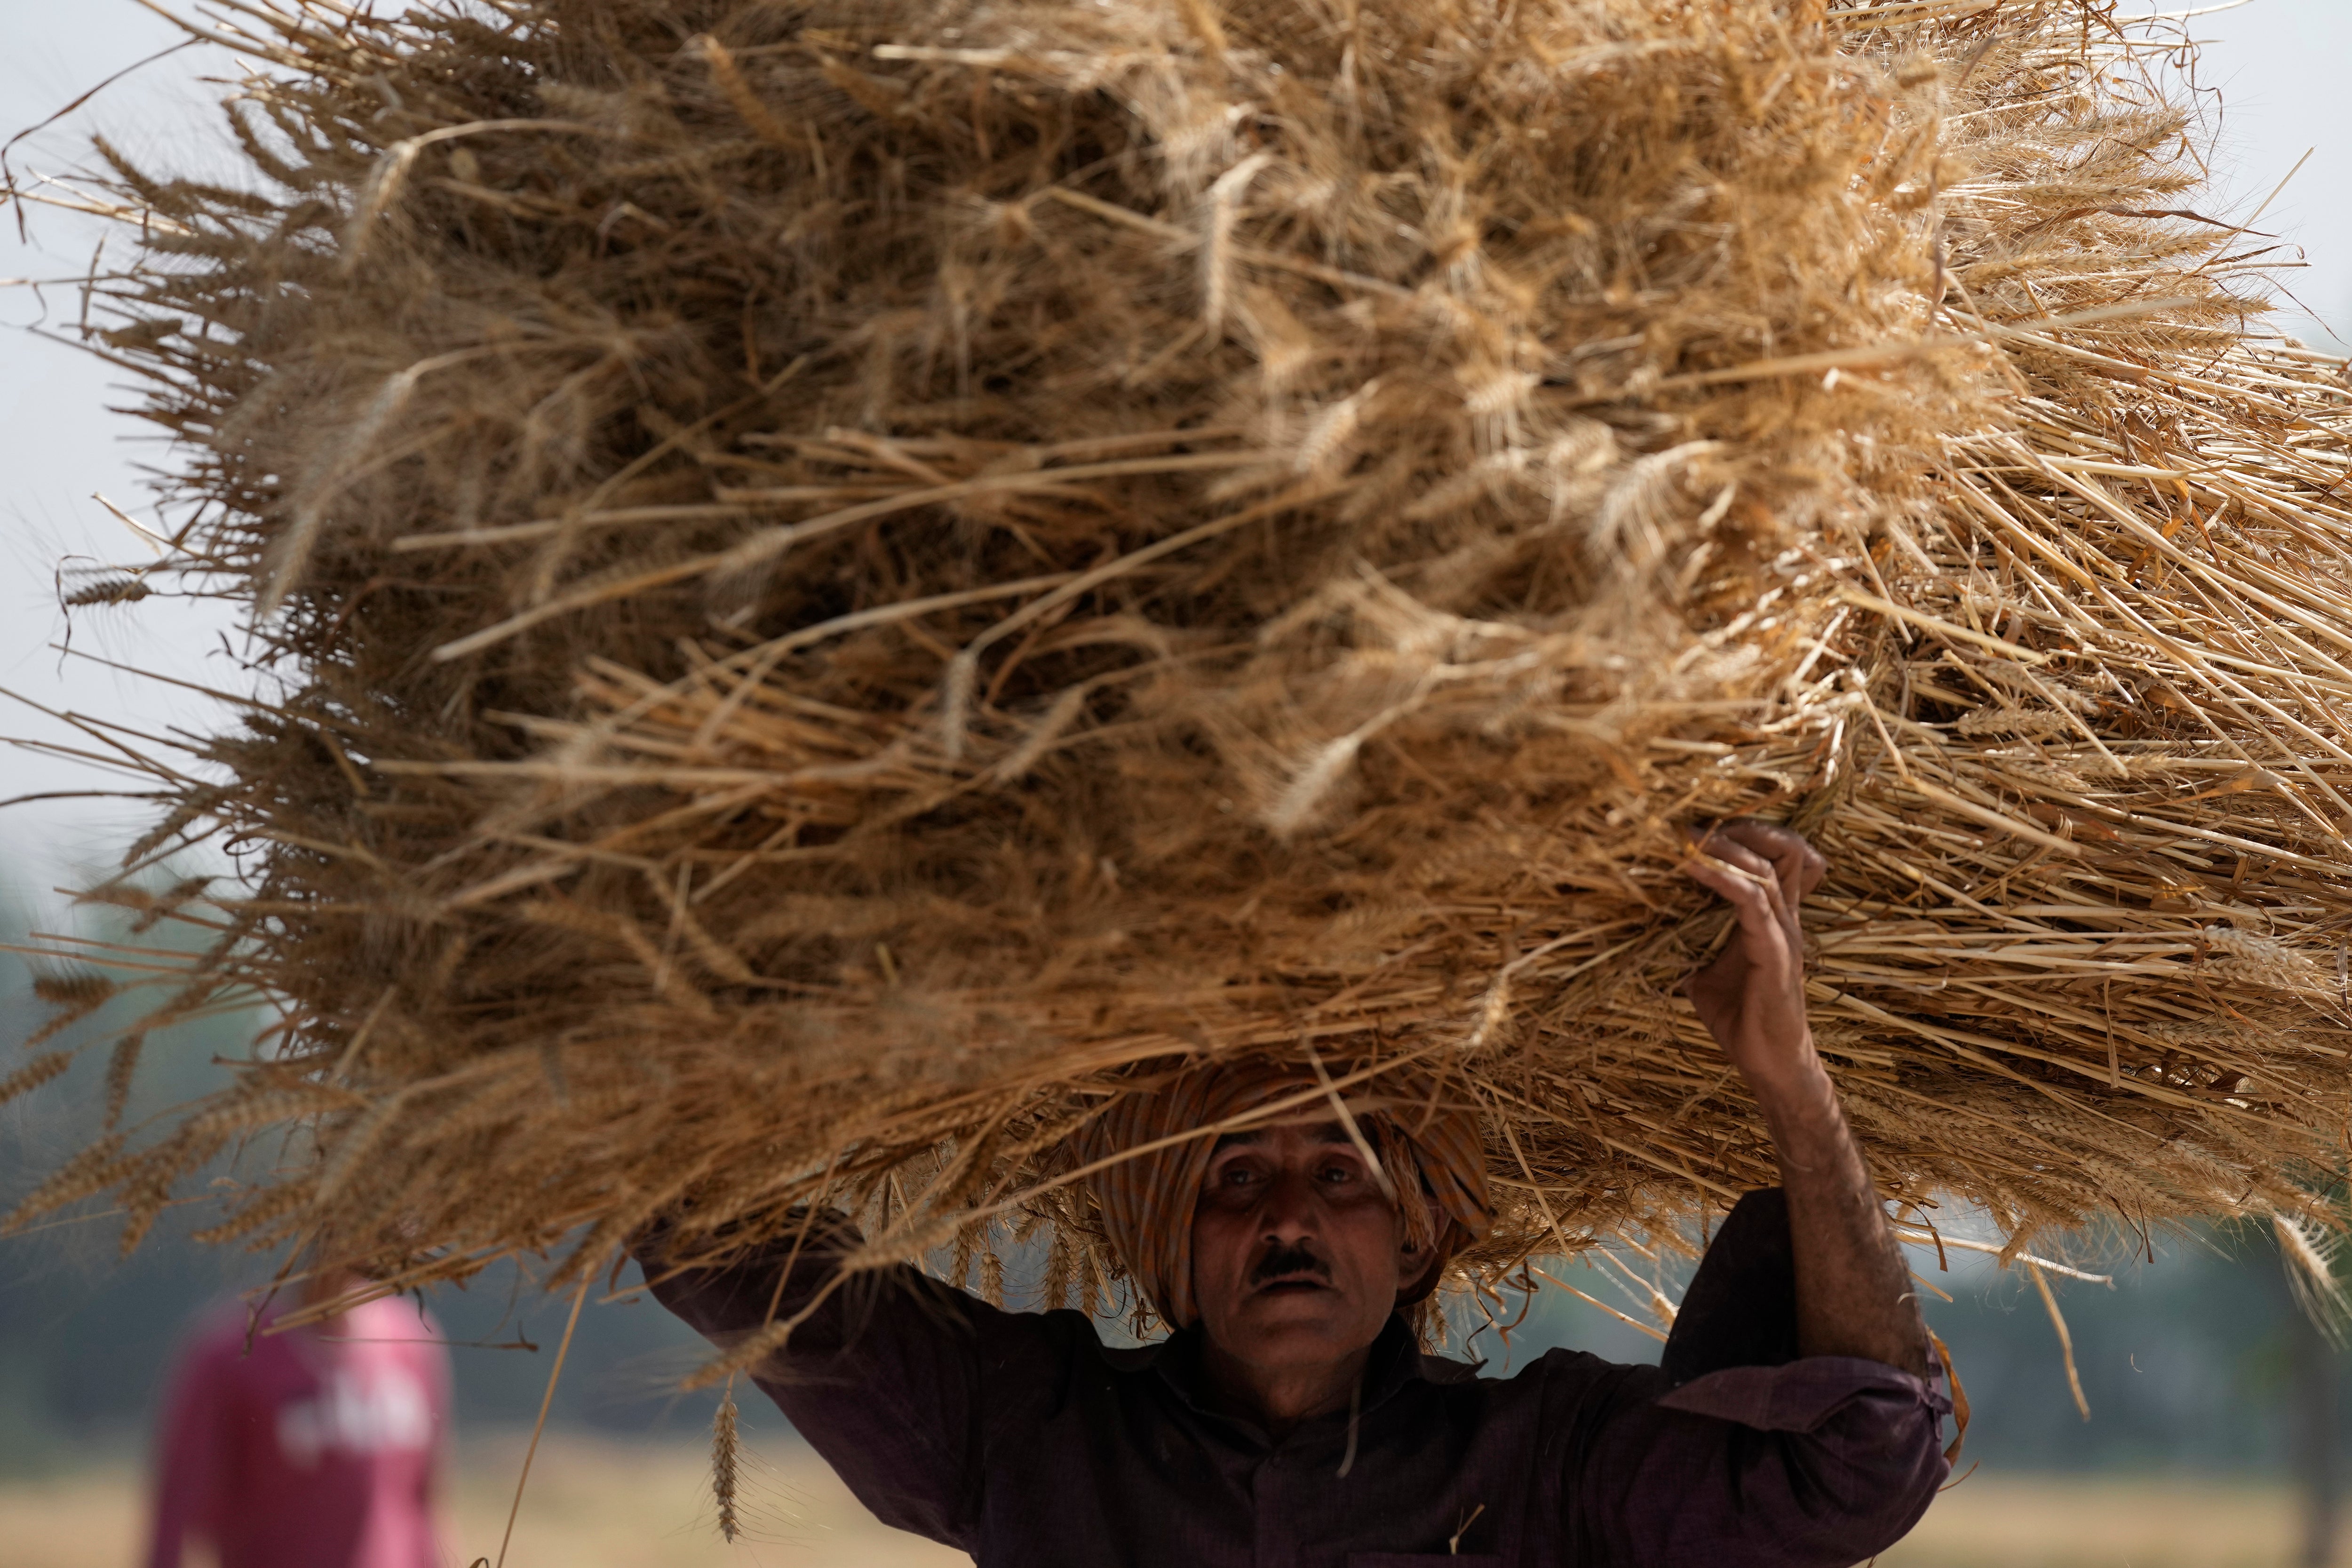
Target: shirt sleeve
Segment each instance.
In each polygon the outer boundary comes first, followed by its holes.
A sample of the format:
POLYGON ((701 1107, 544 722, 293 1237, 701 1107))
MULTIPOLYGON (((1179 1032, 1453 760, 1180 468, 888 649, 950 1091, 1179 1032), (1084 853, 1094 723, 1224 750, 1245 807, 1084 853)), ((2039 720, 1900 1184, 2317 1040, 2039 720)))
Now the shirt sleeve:
POLYGON ((1946 1476, 1939 1422, 1950 1407, 1940 1364, 1924 1379, 1871 1360, 1795 1356, 1794 1266, 1782 1194, 1749 1194, 1727 1218, 1694 1281, 1657 1371, 1615 1384, 1603 1409, 1588 1413, 1590 1439, 1578 1445, 1569 1507, 1570 1531, 1591 1540, 1597 1559, 1643 1566, 1702 1563, 1764 1568, 1844 1568, 1890 1547, 1919 1520, 1946 1476))
MULTIPOLYGON (((993 1370, 1031 1352, 1024 1336, 1008 1330, 1017 1320, 908 1268, 897 1267, 845 1281, 752 1376, 864 1504, 886 1523, 969 1552, 977 1539, 986 1436, 983 1388, 993 1370)), ((723 1350, 772 1321, 799 1312, 835 1277, 840 1258, 861 1242, 856 1230, 838 1215, 825 1216, 793 1261, 789 1237, 723 1270, 671 1271, 662 1267, 660 1237, 643 1239, 635 1249, 656 1300, 723 1350)))
POLYGON ((227 1414, 221 1406, 233 1394, 214 1335, 206 1334, 185 1349, 167 1389, 157 1436, 152 1516, 146 1563, 149 1568, 180 1568, 189 1536, 211 1540, 216 1536, 223 1465, 226 1461, 227 1414))

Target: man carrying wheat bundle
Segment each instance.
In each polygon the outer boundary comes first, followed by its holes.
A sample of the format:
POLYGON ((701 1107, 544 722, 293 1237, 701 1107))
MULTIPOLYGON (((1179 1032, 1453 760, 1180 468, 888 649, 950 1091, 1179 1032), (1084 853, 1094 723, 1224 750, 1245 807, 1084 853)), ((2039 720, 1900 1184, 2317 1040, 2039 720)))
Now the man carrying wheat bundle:
MULTIPOLYGON (((578 1304, 625 1236, 677 1310, 731 1347, 698 1381, 752 1372, 881 1516, 1001 1564, 1852 1563, 1899 1535, 1931 1495, 1946 1390, 1874 1193, 1980 1205, 2016 1254, 2035 1232, 2229 1217, 2329 1232, 2352 1088, 2347 963, 2352 397, 2339 363, 2258 331, 2268 261, 2207 218, 2180 24, 2086 0, 2004 5, 1822 0, 423 0, 401 7, 250 4, 199 41, 251 52, 230 125, 250 167, 226 184, 122 163, 72 204, 117 214, 153 259, 91 282, 93 329, 179 449, 171 550, 77 592, 173 582, 241 603, 263 685, 210 737, 110 741, 161 815, 93 903, 198 927, 188 963, 115 942, 55 952, 65 1005, 154 988, 111 1050, 110 1099, 178 1021, 270 1003, 270 1037, 216 1093, 76 1153, 0 1225, 115 1205, 133 1242, 244 1146, 214 1237, 420 1287, 535 1255, 578 1304), (1760 1189, 1725 1220, 1655 1370, 1556 1353, 1505 1380, 1418 1353, 1441 1285, 1498 1285, 1530 1249, 1675 1223, 1696 1194, 1760 1189), (1121 1276, 1166 1341, 1107 1350, 1081 1313, 1004 1314, 901 1268, 1020 1207, 1090 1301, 1121 1276), (1692 858, 1673 825, 1762 815, 1831 831, 1841 908, 1815 1009, 1840 1095, 1814 1055, 1792 910, 1823 867, 1794 837, 1743 825, 1692 858), (146 868, 217 831, 242 872, 146 891, 146 868), (1695 915, 1682 862, 1740 914, 1720 958, 1695 915), (848 1194, 884 1214, 863 1239, 826 1206, 848 1194)), ((0 1100, 67 1076, 79 1041, 0 1068, 0 1100)))
MULTIPOLYGON (((1450 1559, 1495 1564, 1849 1564, 1878 1552, 1917 1521, 1945 1475, 1938 1420, 1951 1407, 1904 1265, 1807 1026, 1797 906, 1826 863, 1792 831, 1736 822, 1701 845, 1686 869, 1738 911, 1731 941, 1685 988, 1770 1124, 1784 1184, 1742 1200, 1714 1238, 1655 1369, 1556 1350, 1506 1381, 1420 1352, 1412 1322, 1456 1248, 1483 1234, 1491 1217, 1476 1121, 1425 1078, 1398 1073, 1344 1100, 1304 1068, 1230 1063, 1192 1069, 1110 1111, 1089 1153, 1114 1155, 1095 1186, 1110 1240, 1172 1335, 1139 1350, 1107 1349, 1079 1313, 1004 1313, 906 1268, 876 1293, 835 1293, 759 1372, 760 1383, 882 1521, 970 1552, 982 1564, 1282 1565, 1380 1568, 1450 1559)), ((722 1344, 813 1299, 857 1236, 835 1215, 784 1271, 785 1247, 726 1271, 647 1269, 658 1299, 722 1344)))

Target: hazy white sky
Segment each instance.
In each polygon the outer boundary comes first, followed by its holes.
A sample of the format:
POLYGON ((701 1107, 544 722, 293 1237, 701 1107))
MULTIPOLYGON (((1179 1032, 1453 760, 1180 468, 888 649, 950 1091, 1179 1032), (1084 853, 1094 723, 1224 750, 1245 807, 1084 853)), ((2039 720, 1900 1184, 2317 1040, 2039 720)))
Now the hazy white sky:
MULTIPOLYGON (((51 574, 63 555, 139 560, 139 542, 90 498, 95 490, 140 516, 152 518, 137 465, 169 460, 136 421, 107 410, 130 399, 108 367, 24 328, 70 328, 77 305, 72 288, 0 290, 0 686, 52 708, 82 710, 146 729, 214 727, 218 713, 202 698, 79 661, 64 666, 50 647, 62 634, 51 574)), ((2352 336, 2352 96, 2344 70, 2352 58, 2352 0, 2252 0, 2193 18, 2193 36, 2207 41, 2198 80, 2221 93, 2213 213, 2242 221, 2309 149, 2316 153, 2257 226, 2304 247, 2311 266, 2283 277, 2298 300, 2336 331, 2292 312, 2284 328, 2318 341, 2352 336)), ((0 136, 39 121, 106 76, 177 40, 173 28, 131 0, 0 0, 0 136)), ((89 131, 101 128, 124 151, 162 167, 201 167, 218 136, 201 74, 233 75, 227 61, 187 50, 121 82, 62 125, 19 142, 10 160, 19 172, 55 172, 79 161, 89 131)), ((137 805, 68 799, 0 813, 0 896, 33 896, 82 865, 106 862, 147 820, 137 805)), ((74 647, 199 682, 242 685, 222 646, 235 624, 217 605, 154 601, 124 609, 77 613, 74 647)), ((0 278, 78 276, 88 265, 96 233, 87 223, 50 212, 38 217, 34 247, 19 246, 11 222, 0 235, 0 278)), ((18 751, 0 751, 0 795, 93 788, 90 770, 18 751)), ((0 732, 89 747, 89 739, 29 710, 0 702, 0 732)))

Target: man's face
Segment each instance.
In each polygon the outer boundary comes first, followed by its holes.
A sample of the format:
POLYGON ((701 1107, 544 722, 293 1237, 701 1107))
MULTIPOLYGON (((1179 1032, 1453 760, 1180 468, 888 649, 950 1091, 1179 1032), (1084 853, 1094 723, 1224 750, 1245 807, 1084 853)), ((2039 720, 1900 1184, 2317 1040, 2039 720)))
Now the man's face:
POLYGON ((1391 1314, 1402 1288, 1417 1281, 1432 1261, 1426 1253, 1406 1254, 1401 1219, 1362 1157, 1337 1122, 1275 1126, 1222 1138, 1213 1151, 1192 1227, 1194 1292, 1210 1341, 1238 1361, 1269 1371, 1331 1363, 1370 1345, 1391 1314))

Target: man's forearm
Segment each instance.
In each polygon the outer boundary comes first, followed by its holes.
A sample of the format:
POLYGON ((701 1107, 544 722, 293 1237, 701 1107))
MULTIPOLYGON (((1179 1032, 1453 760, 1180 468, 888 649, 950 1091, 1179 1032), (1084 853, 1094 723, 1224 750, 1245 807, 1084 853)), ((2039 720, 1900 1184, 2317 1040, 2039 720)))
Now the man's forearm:
MULTIPOLYGON (((841 1257, 863 1240, 856 1227, 839 1212, 826 1209, 812 1221, 800 1210, 792 1216, 796 1226, 805 1226, 773 1240, 723 1268, 677 1268, 668 1260, 674 1243, 668 1226, 657 1220, 631 1241, 631 1249, 645 1274, 650 1294, 675 1315, 724 1350, 776 1321, 792 1317, 833 1277, 841 1257)), ((795 1349, 829 1354, 838 1348, 840 1313, 831 1313, 794 1335, 795 1349)))
POLYGON ((1908 1275, 1830 1079, 1814 1048, 1808 1023, 1800 903, 1827 874, 1827 862, 1802 837, 1787 828, 1744 821, 1727 824, 1698 846, 1685 869, 1694 880, 1725 897, 1738 917, 1724 951, 1684 984, 1699 1016, 1738 1069, 1761 1108, 1774 1141, 1788 1203, 1796 1277, 1799 1347, 1801 1354, 1860 1356, 1920 1374, 1927 1368, 1927 1339, 1908 1275))
POLYGON ((1772 1134, 1787 1198, 1795 1266, 1799 1344, 1802 1354, 1859 1356, 1924 1375, 1927 1366, 1927 1336, 1903 1258, 1827 1073, 1814 1061, 1776 1081, 1751 1085, 1772 1134))

